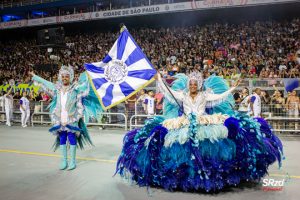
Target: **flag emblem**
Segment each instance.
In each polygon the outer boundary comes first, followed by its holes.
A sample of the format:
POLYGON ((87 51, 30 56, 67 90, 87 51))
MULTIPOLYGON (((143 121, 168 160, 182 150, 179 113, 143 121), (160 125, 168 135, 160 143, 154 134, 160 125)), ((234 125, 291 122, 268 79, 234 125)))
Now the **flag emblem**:
POLYGON ((104 71, 105 78, 109 81, 114 84, 123 82, 128 74, 128 69, 125 63, 121 60, 114 59, 109 62, 104 71))

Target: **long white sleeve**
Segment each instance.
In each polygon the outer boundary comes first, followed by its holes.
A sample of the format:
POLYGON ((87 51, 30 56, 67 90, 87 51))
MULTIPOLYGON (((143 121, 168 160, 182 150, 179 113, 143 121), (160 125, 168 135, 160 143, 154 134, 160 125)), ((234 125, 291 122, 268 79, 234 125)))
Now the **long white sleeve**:
POLYGON ((159 85, 159 86, 163 91, 166 94, 170 94, 169 90, 170 92, 171 90, 171 92, 177 100, 182 101, 184 101, 182 100, 186 97, 185 96, 183 91, 176 91, 170 88, 171 87, 166 88, 168 87, 164 84, 162 78, 161 80, 161 76, 158 76, 158 80, 157 78, 159 85))
POLYGON ((222 99, 226 97, 233 92, 236 88, 237 87, 231 87, 230 89, 225 92, 221 94, 214 94, 206 93, 206 101, 217 101, 222 99))

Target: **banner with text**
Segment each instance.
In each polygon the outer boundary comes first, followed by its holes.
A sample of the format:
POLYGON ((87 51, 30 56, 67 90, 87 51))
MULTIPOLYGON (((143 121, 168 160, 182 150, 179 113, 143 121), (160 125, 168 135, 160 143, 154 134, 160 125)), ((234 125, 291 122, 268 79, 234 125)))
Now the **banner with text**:
POLYGON ((177 3, 169 4, 154 5, 150 6, 136 7, 125 9, 121 9, 104 11, 83 13, 74 14, 52 17, 24 20, 5 22, 0 23, 0 29, 16 28, 30 26, 38 26, 50 24, 63 23, 75 22, 89 20, 96 20, 101 19, 121 17, 132 16, 145 15, 165 13, 171 12, 184 11, 188 11, 201 10, 213 8, 236 7, 242 7, 258 5, 272 4, 281 3, 298 2, 300 0, 205 0, 201 1, 193 1, 177 3))

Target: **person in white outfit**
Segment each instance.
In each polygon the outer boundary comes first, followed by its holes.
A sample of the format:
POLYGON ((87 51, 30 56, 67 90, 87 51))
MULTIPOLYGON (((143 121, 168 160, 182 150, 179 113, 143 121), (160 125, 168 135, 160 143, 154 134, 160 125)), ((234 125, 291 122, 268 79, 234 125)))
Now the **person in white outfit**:
POLYGON ((0 94, 0 111, 4 111, 4 96, 2 92, 0 94))
POLYGON ((27 98, 27 93, 25 92, 23 92, 23 96, 20 100, 20 108, 21 114, 22 112, 21 119, 22 127, 27 127, 27 123, 30 116, 30 103, 28 99, 27 98))
POLYGON ((250 97, 249 99, 248 112, 250 116, 257 117, 261 117, 261 97, 260 99, 261 90, 260 88, 256 88, 254 92, 250 97))
MULTIPOLYGON (((0 111, 4 111, 4 95, 2 91, 0 94, 0 111)), ((0 114, 0 120, 3 121, 4 121, 4 114, 0 114)))
POLYGON ((242 93, 240 97, 241 98, 241 102, 238 109, 239 112, 247 113, 248 112, 249 98, 250 98, 248 88, 244 88, 242 91, 242 93))
POLYGON ((155 105, 154 92, 151 90, 150 90, 147 97, 145 98, 144 102, 147 107, 147 115, 154 115, 155 113, 155 105))
POLYGON ((10 90, 5 94, 4 95, 4 103, 5 107, 6 119, 6 124, 7 126, 11 126, 11 122, 13 115, 13 96, 11 94, 11 90, 10 90))

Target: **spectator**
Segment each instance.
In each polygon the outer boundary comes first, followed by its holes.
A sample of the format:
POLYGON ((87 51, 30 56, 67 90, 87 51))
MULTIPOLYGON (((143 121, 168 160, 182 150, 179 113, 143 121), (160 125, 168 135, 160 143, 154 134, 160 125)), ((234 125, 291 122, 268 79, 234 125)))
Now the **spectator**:
POLYGON ((21 124, 23 128, 27 127, 27 123, 30 116, 30 104, 28 99, 27 98, 27 93, 25 92, 23 92, 23 96, 20 100, 20 110, 22 114, 21 115, 21 124))
POLYGON ((248 111, 249 101, 249 92, 248 88, 245 87, 239 95, 239 109, 237 109, 241 112, 246 113, 248 111))
POLYGON ((251 96, 250 98, 249 96, 249 102, 248 111, 250 115, 250 116, 257 117, 261 117, 261 100, 260 96, 261 94, 261 90, 260 88, 256 88, 252 95, 251 96))
POLYGON ((138 107, 139 114, 141 111, 141 114, 145 114, 146 112, 146 104, 144 103, 146 98, 147 98, 148 95, 146 90, 144 89, 142 89, 139 93, 139 98, 137 99, 138 107), (141 108, 143 109, 140 109, 141 108))
POLYGON ((155 97, 156 109, 156 114, 162 114, 163 110, 163 101, 164 95, 161 93, 159 92, 155 94, 154 99, 155 97))
POLYGON ((269 92, 263 91, 261 91, 261 95, 259 96, 261 96, 262 112, 264 113, 269 112, 269 104, 271 99, 268 93, 269 92))
POLYGON ((16 100, 20 100, 21 98, 20 92, 18 91, 17 90, 13 96, 13 99, 16 100))
POLYGON ((36 113, 41 112, 41 103, 40 103, 43 99, 41 93, 35 94, 33 90, 30 92, 30 97, 29 97, 31 101, 34 101, 34 113, 36 113))
MULTIPOLYGON (((290 94, 287 99, 286 105, 288 110, 288 115, 289 117, 293 117, 298 118, 299 116, 300 100, 295 90, 293 90, 290 94)), ((299 126, 298 127, 299 123, 300 122, 296 121, 290 124, 294 126, 289 128, 295 128, 293 129, 298 130, 299 126)))
POLYGON ((298 117, 299 115, 299 109, 300 101, 295 90, 293 90, 290 94, 287 99, 286 105, 288 110, 288 115, 291 117, 298 117))
MULTIPOLYGON (((131 29, 132 34, 152 62, 159 70, 163 69, 165 75, 173 75, 179 72, 183 72, 187 73, 191 70, 202 70, 205 77, 211 74, 218 74, 226 78, 236 77, 239 74, 242 78, 249 77, 272 78, 269 85, 273 85, 273 78, 279 77, 282 78, 299 77, 299 65, 298 58, 300 34, 300 19, 294 19, 287 22, 278 22, 272 21, 238 24, 209 24, 201 26, 153 29, 149 28, 131 29)), ((36 45, 36 40, 25 39, 27 40, 4 41, 0 43, 0 84, 7 83, 12 77, 16 83, 23 83, 28 81, 28 77, 24 76, 33 66, 51 63, 50 54, 37 48, 30 48, 36 45)), ((74 65, 77 73, 81 70, 84 63, 89 62, 101 61, 113 44, 118 33, 104 32, 98 33, 86 33, 78 35, 72 34, 65 38, 69 49, 65 50, 59 50, 57 54, 62 64, 69 64, 74 65)), ((51 77, 51 72, 46 72, 41 75, 46 78, 51 77)), ((54 74, 53 79, 56 78, 54 74)))
POLYGON ((272 110, 274 115, 279 116, 283 116, 283 111, 285 103, 285 99, 283 97, 282 92, 276 89, 274 93, 271 98, 271 99, 273 110, 272 110))
POLYGON ((42 92, 41 94, 42 98, 43 99, 39 101, 41 102, 49 102, 50 101, 50 97, 46 92, 42 92))
POLYGON ((11 126, 11 122, 13 118, 13 96, 11 94, 11 90, 13 89, 11 89, 6 93, 4 93, 4 100, 5 106, 6 120, 6 124, 7 126, 11 126))
MULTIPOLYGON (((130 29, 131 33, 151 61, 162 74, 170 86, 174 80, 173 75, 180 72, 187 73, 200 70, 205 78, 213 74, 229 79, 240 77, 245 78, 266 78, 269 82, 264 86, 273 86, 281 83, 276 78, 300 77, 300 48, 299 44, 300 38, 300 19, 295 19, 285 22, 270 21, 236 24, 210 24, 198 26, 165 28, 144 28, 130 29)), ((30 48, 36 45, 36 41, 29 38, 25 40, 0 41, 0 84, 8 84, 10 79, 14 79, 15 84, 24 83, 30 83, 29 77, 23 75, 38 65, 48 64, 53 62, 50 58, 50 54, 37 48, 30 48)), ((105 32, 95 32, 97 33, 69 34, 66 38, 68 50, 58 50, 57 54, 61 63, 74 65, 75 70, 75 80, 83 69, 83 63, 101 61, 108 52, 119 33, 105 32)), ((282 101, 276 102, 273 97, 271 103, 275 103, 274 108, 268 100, 268 93, 262 92, 261 99, 262 111, 266 112, 266 107, 271 106, 271 111, 284 112, 282 101)), ((36 101, 49 101, 49 96, 31 93, 29 98, 36 101)), ((249 103, 243 93, 235 95, 236 103, 249 103)), ((57 75, 49 70, 48 72, 41 72, 42 77, 57 80, 57 75)), ((133 112, 129 99, 126 103, 126 112, 133 112)), ((160 110, 159 98, 156 98, 156 111, 160 110)), ((34 107, 40 111, 38 103, 34 107)), ((144 97, 138 102, 144 102, 144 97)), ((284 99, 282 93, 280 99, 284 99)), ((17 93, 15 97, 20 97, 17 93)))
POLYGON ((131 116, 134 115, 135 111, 135 105, 137 98, 136 100, 136 95, 131 96, 129 99, 128 98, 125 102, 125 113, 128 119, 130 119, 131 116))
POLYGON ((148 93, 148 95, 145 100, 145 104, 147 105, 147 115, 154 115, 155 113, 155 102, 154 93, 151 89, 148 93))
POLYGON ((4 101, 4 96, 3 92, 0 92, 0 111, 4 111, 4 103, 5 99, 4 101))

